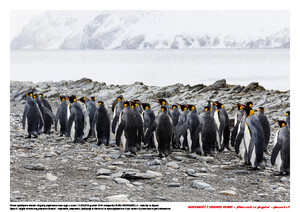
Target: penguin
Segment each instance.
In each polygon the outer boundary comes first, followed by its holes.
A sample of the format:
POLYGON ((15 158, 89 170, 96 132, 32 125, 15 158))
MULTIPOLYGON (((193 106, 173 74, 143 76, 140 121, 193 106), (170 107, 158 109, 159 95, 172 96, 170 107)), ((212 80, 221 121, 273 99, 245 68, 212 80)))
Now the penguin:
POLYGON ((93 95, 93 97, 90 97, 90 100, 94 102, 95 103, 96 103, 96 99, 93 95))
POLYGON ((289 128, 290 128, 290 111, 287 111, 286 114, 286 121, 289 128))
POLYGON ((55 119, 55 117, 52 111, 51 105, 50 104, 44 97, 43 93, 39 93, 38 96, 43 106, 48 109, 49 110, 47 110, 43 108, 44 122, 44 133, 48 133, 49 134, 51 130, 51 127, 55 119))
POLYGON ((207 101, 208 104, 206 105, 212 109, 211 112, 213 115, 217 109, 216 104, 215 106, 214 102, 217 103, 218 103, 218 101, 208 100, 207 101))
POLYGON ((225 146, 229 151, 233 151, 232 150, 229 145, 230 133, 230 124, 228 115, 223 104, 219 102, 215 101, 217 102, 213 102, 213 106, 214 104, 217 108, 214 113, 215 122, 216 122, 218 128, 218 132, 219 138, 218 140, 219 142, 217 146, 217 150, 220 152, 224 151, 225 146))
POLYGON ((199 119, 195 105, 189 104, 188 107, 190 112, 189 112, 187 116, 187 120, 185 124, 181 125, 178 129, 178 137, 181 137, 185 131, 187 134, 187 138, 188 148, 190 153, 195 152, 198 154, 203 154, 203 152, 199 145, 198 137, 195 141, 194 137, 196 129, 199 127, 200 123, 200 119, 199 119))
MULTIPOLYGON (((145 136, 150 126, 152 125, 155 120, 155 115, 149 103, 141 103, 141 107, 142 106, 144 111, 142 113, 143 118, 144 122, 144 136, 145 136)), ((153 133, 149 139, 148 148, 153 148, 155 147, 154 142, 153 133)))
POLYGON ((285 174, 283 173, 289 174, 290 172, 290 130, 288 126, 286 121, 280 120, 275 120, 279 125, 280 128, 277 130, 274 141, 274 146, 271 157, 271 163, 272 165, 276 165, 276 169, 281 173, 279 174, 285 174))
POLYGON ((67 126, 67 132, 68 136, 70 136, 73 142, 77 142, 84 143, 83 139, 84 133, 84 123, 85 125, 84 118, 84 114, 81 105, 78 103, 77 98, 75 95, 67 97, 70 102, 68 106, 69 112, 68 110, 69 116, 67 126))
POLYGON ((261 124, 263 128, 265 137, 265 147, 264 151, 267 152, 268 152, 267 149, 269 143, 270 135, 270 125, 267 117, 266 116, 264 112, 265 112, 265 108, 263 107, 259 107, 258 110, 259 112, 257 116, 258 117, 261 124))
POLYGON ((172 111, 170 113, 171 116, 173 121, 174 125, 177 126, 180 114, 178 107, 178 105, 177 104, 170 106, 172 107, 172 111))
MULTIPOLYGON (((112 106, 112 111, 114 114, 115 109, 117 105, 120 100, 124 101, 124 99, 122 95, 119 96, 113 101, 112 106)), ((123 101, 122 104, 123 106, 123 101)))
POLYGON ((26 100, 23 115, 22 122, 22 126, 25 131, 28 135, 28 138, 31 138, 32 135, 35 138, 39 137, 38 136, 38 134, 39 124, 40 126, 42 121, 43 123, 43 117, 41 112, 36 102, 32 99, 33 93, 34 92, 30 92, 26 94, 26 100))
POLYGON ((243 106, 245 110, 245 114, 242 119, 241 123, 245 123, 244 124, 243 130, 240 130, 240 132, 236 141, 236 153, 239 153, 239 150, 242 149, 242 157, 244 160, 245 164, 250 164, 253 169, 257 169, 257 165, 263 169, 265 168, 263 161, 263 154, 265 147, 265 140, 264 131, 262 126, 257 115, 254 115, 254 113, 251 107, 243 105, 243 106))
POLYGON ((32 99, 35 101, 38 106, 40 111, 41 111, 42 117, 42 118, 39 123, 39 125, 38 134, 42 134, 43 133, 44 123, 44 116, 45 118, 44 112, 45 114, 44 109, 44 107, 41 102, 36 93, 33 93, 32 95, 32 99))
POLYGON ((64 136, 63 135, 67 136, 67 130, 68 112, 68 102, 66 100, 68 99, 64 96, 59 96, 61 103, 58 107, 55 118, 55 131, 56 131, 58 126, 60 127, 59 132, 60 136, 64 136))
POLYGON ((140 104, 140 100, 137 99, 133 100, 133 101, 135 105, 135 107, 140 114, 142 114, 143 110, 143 109, 140 104))
POLYGON ((138 128, 136 124, 134 112, 131 110, 130 103, 129 101, 125 101, 123 106, 124 108, 121 112, 119 118, 119 127, 117 128, 116 135, 116 145, 119 147, 122 140, 122 144, 124 152, 130 151, 132 154, 136 154, 136 148, 138 145, 138 128))
POLYGON ((134 101, 130 102, 131 109, 134 115, 135 120, 138 132, 138 134, 136 146, 139 151, 141 147, 141 142, 144 142, 144 134, 143 123, 143 119, 141 113, 139 111, 137 106, 139 106, 139 107, 141 106, 134 101))
POLYGON ((109 145, 110 135, 110 118, 109 113, 104 104, 103 101, 99 101, 98 103, 98 107, 95 113, 92 126, 94 129, 97 140, 97 145, 99 146, 103 143, 107 146, 109 145))
POLYGON ((165 99, 159 98, 160 99, 156 99, 156 102, 162 106, 166 106, 169 107, 166 105, 170 105, 168 103, 165 99))
POLYGON ((176 129, 171 117, 168 112, 168 108, 165 106, 161 106, 160 112, 159 113, 155 119, 155 120, 148 130, 145 137, 146 143, 148 143, 151 135, 154 133, 154 140, 157 152, 158 152, 159 156, 160 157, 164 156, 167 157, 171 152, 171 145, 173 142, 172 138, 176 140, 174 142, 178 144, 177 134, 176 129))
POLYGON ((238 132, 241 120, 244 114, 244 110, 241 104, 237 103, 238 104, 235 104, 238 110, 237 111, 237 112, 235 116, 234 123, 234 127, 231 134, 231 146, 234 147, 235 147, 235 141, 237 136, 239 132, 238 132))
POLYGON ((212 114, 212 110, 209 106, 205 106, 204 109, 204 113, 200 118, 200 124, 195 131, 194 138, 195 141, 199 141, 199 145, 201 150, 205 156, 209 153, 212 157, 214 154, 215 147, 217 143, 217 139, 219 139, 218 133, 218 129, 213 116, 212 114))
POLYGON ((252 101, 248 101, 246 104, 246 106, 250 107, 251 108, 252 108, 254 104, 253 103, 252 101))
MULTIPOLYGON (((178 122, 176 126, 177 131, 181 131, 179 129, 184 127, 182 126, 186 123, 188 114, 190 111, 188 106, 184 104, 179 104, 179 105, 182 111, 181 116, 180 114, 178 122)), ((183 149, 184 149, 188 148, 187 137, 187 131, 180 136, 178 136, 178 137, 180 144, 180 148, 183 149)))
POLYGON ((84 140, 86 140, 89 138, 90 138, 94 137, 95 133, 93 128, 92 125, 97 107, 93 100, 88 99, 90 98, 83 97, 77 100, 83 103, 84 103, 86 109, 84 112, 85 127, 84 132, 84 140))
POLYGON ((121 112, 124 108, 124 103, 123 101, 124 99, 122 95, 120 96, 114 101, 113 105, 114 109, 113 108, 114 115, 113 113, 112 129, 112 133, 115 134, 119 125, 119 116, 121 112), (117 103, 114 102, 117 101, 117 103))

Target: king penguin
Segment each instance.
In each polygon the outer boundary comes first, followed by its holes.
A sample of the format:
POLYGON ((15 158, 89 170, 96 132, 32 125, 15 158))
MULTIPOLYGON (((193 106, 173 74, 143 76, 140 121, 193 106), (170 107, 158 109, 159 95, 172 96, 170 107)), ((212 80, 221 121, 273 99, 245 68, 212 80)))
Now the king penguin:
POLYGON ((234 127, 231 134, 231 146, 235 148, 236 138, 239 132, 240 127, 240 123, 242 118, 244 114, 244 109, 242 105, 238 103, 236 104, 235 104, 237 108, 237 110, 234 121, 234 127))
POLYGON ((119 116, 121 112, 124 108, 124 103, 123 101, 124 99, 122 95, 118 97, 117 98, 114 102, 112 106, 114 109, 113 108, 114 115, 113 113, 112 129, 112 133, 115 134, 119 125, 119 116))
POLYGON ((130 151, 132 154, 136 154, 136 148, 138 145, 138 128, 136 124, 135 117, 133 111, 131 110, 130 103, 129 101, 125 101, 123 106, 124 108, 121 112, 119 118, 119 127, 117 128, 116 137, 116 145, 119 146, 122 140, 122 144, 124 152, 130 151))
POLYGON ((269 143, 270 135, 270 125, 268 119, 265 114, 264 111, 265 113, 265 108, 263 107, 259 107, 258 110, 259 112, 257 116, 258 117, 261 124, 263 128, 265 137, 265 147, 264 151, 267 152, 268 152, 267 148, 269 143))
POLYGON ((136 103, 138 102, 133 101, 131 102, 130 103, 131 109, 134 115, 134 117, 136 124, 138 132, 137 133, 137 141, 136 146, 139 151, 141 147, 141 142, 145 143, 144 142, 144 135, 143 122, 143 118, 140 112, 139 111, 138 107, 140 107, 140 105, 136 103))
POLYGON ((272 165, 276 165, 277 171, 281 172, 279 173, 281 174, 285 174, 283 173, 289 174, 290 172, 290 130, 288 126, 287 127, 287 122, 282 120, 276 120, 280 127, 276 133, 274 141, 274 146, 271 157, 271 163, 272 165))
MULTIPOLYGON (((145 136, 149 128, 153 123, 155 120, 155 115, 149 103, 141 103, 142 106, 144 111, 142 113, 143 118, 144 122, 144 134, 145 136)), ((155 147, 154 142, 153 134, 152 134, 149 140, 148 146, 149 148, 153 148, 155 147)))
POLYGON ((174 143, 178 143, 177 134, 175 126, 168 112, 168 108, 165 106, 161 106, 161 109, 155 120, 148 130, 145 137, 146 143, 148 143, 151 135, 154 133, 154 140, 157 151, 159 153, 159 157, 165 156, 167 157, 171 152, 171 144, 173 143, 172 139, 175 139, 174 143))
POLYGON ((217 143, 217 139, 219 139, 218 134, 218 130, 213 116, 212 115, 212 111, 210 107, 205 105, 204 109, 204 113, 200 118, 200 124, 196 130, 195 129, 194 139, 195 141, 199 141, 199 145, 204 155, 210 154, 212 157, 214 154, 215 147, 217 143))
POLYGON ((286 114, 286 121, 288 125, 289 129, 290 127, 290 111, 287 111, 286 114))
POLYGON ((92 125, 97 107, 93 100, 88 99, 90 98, 83 97, 79 99, 77 99, 81 102, 85 104, 86 111, 85 109, 84 114, 85 125, 84 134, 84 140, 86 140, 89 138, 90 138, 94 137, 95 133, 93 128, 92 125))
POLYGON ((30 137, 32 136, 36 138, 38 137, 38 132, 39 126, 43 120, 42 114, 36 102, 32 99, 33 93, 34 92, 30 92, 26 94, 26 101, 24 110, 23 114, 22 123, 23 128, 28 134, 28 138, 32 138, 30 137))
POLYGON ((68 112, 68 102, 66 100, 68 99, 64 96, 59 96, 61 103, 58 107, 55 118, 55 129, 56 131, 59 125, 59 130, 60 136, 64 136, 63 135, 67 136, 67 130, 68 112))
POLYGON ((178 105, 176 104, 174 105, 172 105, 172 111, 170 113, 171 116, 173 121, 174 125, 177 126, 179 119, 180 113, 178 107, 178 105))
POLYGON ((230 131, 230 124, 228 115, 223 104, 219 102, 213 102, 213 106, 214 104, 217 108, 214 113, 215 122, 216 122, 218 128, 218 132, 219 138, 218 140, 219 142, 217 146, 218 151, 221 152, 223 151, 225 147, 229 150, 232 151, 232 150, 229 145, 230 131))
POLYGON ((99 146, 103 143, 107 146, 109 145, 110 135, 110 120, 109 113, 104 104, 102 101, 99 101, 98 104, 99 107, 97 109, 94 117, 92 126, 94 129, 96 137, 98 142, 97 145, 99 146))
MULTIPOLYGON (((119 96, 113 101, 112 106, 112 112, 114 113, 115 110, 117 105, 119 104, 117 103, 121 100, 124 101, 124 99, 122 95, 119 96)), ((122 104, 123 106, 123 101, 122 104)))
POLYGON ((44 133, 48 133, 49 135, 51 128, 52 124, 54 123, 55 117, 52 111, 51 105, 50 104, 44 97, 43 93, 39 93, 41 94, 38 94, 38 98, 39 98, 42 104, 45 108, 43 108, 44 116, 44 133))
POLYGON ((258 118, 254 113, 251 107, 247 106, 243 106, 245 110, 246 114, 244 117, 247 117, 240 123, 245 123, 244 126, 244 130, 240 130, 238 137, 236 141, 236 153, 238 153, 242 146, 245 156, 242 155, 243 158, 245 163, 250 163, 251 167, 255 169, 258 165, 259 166, 263 169, 265 168, 263 161, 263 154, 265 146, 265 140, 264 131, 262 126, 258 118))
MULTIPOLYGON (((178 134, 180 130, 181 127, 182 129, 184 124, 185 125, 187 121, 187 117, 190 111, 188 106, 185 104, 179 104, 180 107, 182 111, 181 115, 179 116, 179 120, 176 126, 177 132, 178 134)), ((178 136, 179 141, 180 143, 180 147, 181 149, 185 149, 188 148, 187 135, 187 131, 180 136, 178 136)))
POLYGON ((83 143, 84 127, 84 114, 81 105, 78 103, 77 98, 76 96, 71 96, 67 97, 70 102, 68 107, 69 111, 69 115, 70 114, 68 119, 67 130, 68 136, 70 136, 73 142, 78 142, 83 143))

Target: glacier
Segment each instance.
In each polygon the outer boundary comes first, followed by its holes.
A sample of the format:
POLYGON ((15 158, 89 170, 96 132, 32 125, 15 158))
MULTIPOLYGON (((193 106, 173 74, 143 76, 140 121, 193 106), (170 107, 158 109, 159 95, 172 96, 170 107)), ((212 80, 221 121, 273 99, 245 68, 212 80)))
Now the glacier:
POLYGON ((229 23, 228 28, 225 22, 223 28, 218 26, 222 25, 219 18, 205 13, 200 17, 196 11, 187 12, 179 11, 72 11, 45 11, 32 19, 22 30, 20 34, 13 38, 11 42, 11 49, 35 49, 39 50, 48 49, 174 49, 229 48, 290 48, 290 28, 281 26, 270 28, 263 25, 250 28, 251 24, 243 23, 237 24, 229 23))

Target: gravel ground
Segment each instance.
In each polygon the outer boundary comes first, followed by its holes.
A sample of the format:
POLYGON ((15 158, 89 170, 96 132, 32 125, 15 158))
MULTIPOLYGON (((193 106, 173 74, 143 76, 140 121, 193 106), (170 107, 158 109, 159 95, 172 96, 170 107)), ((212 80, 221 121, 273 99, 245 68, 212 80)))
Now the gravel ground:
MULTIPOLYGON (((266 169, 253 170, 246 167, 235 153, 226 150, 211 157, 206 157, 188 153, 182 150, 176 150, 166 158, 159 158, 156 150, 143 148, 137 155, 122 152, 114 143, 116 138, 112 134, 109 146, 97 146, 95 141, 91 139, 84 144, 74 143, 68 138, 59 136, 58 132, 53 132, 49 135, 41 135, 35 139, 27 139, 21 125, 24 101, 19 97, 34 86, 37 91, 43 90, 55 112, 59 102, 56 96, 64 92, 64 82, 35 84, 27 82, 11 82, 10 145, 10 201, 15 202, 76 202, 121 201, 144 202, 273 202, 290 202, 290 176, 280 176, 269 163, 270 155, 266 155, 266 169), (122 195, 115 199, 111 199, 115 195, 122 195), (58 94, 54 94, 57 90, 58 94)), ((95 83, 87 81, 82 83, 69 81, 67 87, 73 92, 90 96, 99 94, 109 107, 116 96, 121 92, 127 98, 132 97, 147 101, 162 92, 171 101, 193 103, 201 106, 209 98, 222 99, 231 119, 234 115, 234 109, 231 104, 239 101, 243 103, 250 98, 258 108, 261 105, 268 105, 266 113, 271 123, 271 142, 268 150, 272 152, 272 142, 276 129, 275 124, 271 122, 272 118, 284 117, 285 111, 289 109, 289 92, 267 91, 257 86, 248 92, 244 92, 247 87, 239 86, 239 92, 233 93, 238 86, 223 85, 223 87, 212 87, 219 83, 209 86, 200 86, 196 87, 177 85, 162 88, 147 86, 147 89, 141 90, 146 85, 138 84, 123 86, 107 86, 101 83, 102 88, 98 91, 94 91, 95 83), (80 84, 80 91, 73 87, 72 83, 80 84), (94 83, 92 88, 88 89, 91 83, 94 83)), ((158 105, 153 104, 153 110, 157 112, 158 105)))

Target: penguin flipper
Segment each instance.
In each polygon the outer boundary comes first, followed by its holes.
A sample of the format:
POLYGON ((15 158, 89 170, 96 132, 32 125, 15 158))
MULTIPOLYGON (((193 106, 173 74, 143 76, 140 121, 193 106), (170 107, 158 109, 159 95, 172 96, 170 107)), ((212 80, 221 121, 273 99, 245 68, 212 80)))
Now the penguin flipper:
POLYGON ((55 120, 55 117, 53 113, 52 114, 52 110, 51 112, 47 107, 43 106, 43 110, 45 114, 49 115, 52 119, 53 120, 55 120))
POLYGON ((271 164, 274 165, 276 160, 276 158, 278 154, 282 147, 282 143, 281 140, 278 140, 277 143, 273 149, 271 157, 271 164))
POLYGON ((125 127, 125 126, 124 122, 121 122, 117 130, 116 135, 116 145, 119 146, 120 146, 120 144, 121 136, 125 127))
POLYGON ((56 113, 55 119, 54 119, 55 121, 54 126, 56 132, 57 130, 57 124, 59 119, 59 115, 61 110, 61 107, 59 106, 56 113))
POLYGON ((112 124, 112 130, 113 134, 117 134, 115 133, 117 124, 119 120, 119 115, 116 114, 114 117, 112 124))
POLYGON ((172 129, 174 136, 174 142, 176 146, 176 148, 179 148, 180 147, 179 138, 177 134, 177 130, 175 125, 173 121, 172 124, 172 129))
POLYGON ((231 136, 231 146, 234 147, 235 146, 235 142, 238 132, 239 123, 240 123, 238 120, 237 122, 233 129, 231 136))
POLYGON ((154 131, 155 131, 157 127, 157 123, 155 120, 150 127, 149 127, 145 136, 145 142, 143 143, 148 144, 150 143, 150 138, 154 131))
POLYGON ((239 124, 240 130, 236 138, 235 149, 236 154, 239 154, 239 147, 241 143, 241 142, 244 137, 245 124, 243 123, 241 123, 239 124))
POLYGON ((75 114, 73 113, 71 113, 67 123, 67 136, 70 137, 71 129, 73 123, 75 119, 75 114))
POLYGON ((84 137, 87 138, 89 134, 90 128, 91 130, 90 119, 89 112, 87 111, 85 111, 84 116, 84 137))
POLYGON ((177 137, 179 138, 186 132, 189 127, 189 126, 188 122, 183 123, 185 124, 177 125, 176 129, 177 131, 177 137))
POLYGON ((25 129, 25 125, 27 117, 28 111, 29 109, 27 104, 25 104, 24 113, 23 111, 22 125, 23 129, 25 129))

